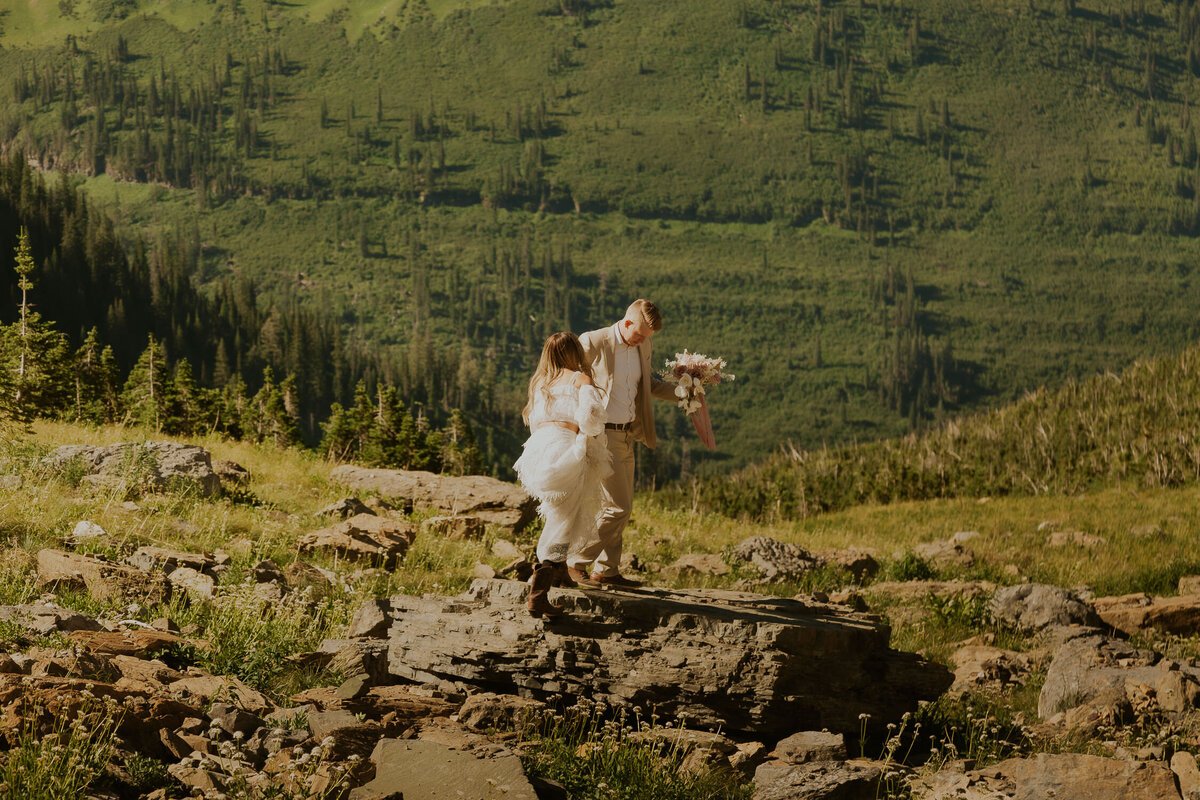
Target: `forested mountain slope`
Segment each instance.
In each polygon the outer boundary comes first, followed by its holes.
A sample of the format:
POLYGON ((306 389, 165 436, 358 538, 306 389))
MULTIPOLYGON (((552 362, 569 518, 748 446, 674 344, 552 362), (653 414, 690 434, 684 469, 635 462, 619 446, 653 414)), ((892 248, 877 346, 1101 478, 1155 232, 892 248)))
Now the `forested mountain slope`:
MULTIPOLYGON (((10 94, 0 110, 0 141, 48 169, 69 171, 126 235, 195 243, 194 277, 202 287, 233 275, 254 280, 271 299, 332 312, 349 348, 385 355, 387 375, 413 404, 461 407, 492 432, 491 459, 501 470, 518 437, 522 387, 547 331, 604 325, 638 294, 660 302, 668 322, 655 347, 663 359, 684 347, 725 356, 739 379, 712 396, 720 452, 708 467, 760 458, 790 440, 800 446, 884 436, 923 426, 945 412, 1005 401, 1032 387, 1127 364, 1138 355, 1180 349, 1197 337, 1198 154, 1192 116, 1200 67, 1200 12, 1192 2, 957 2, 633 2, 569 0, 331 2, 64 0, 56 4, 0 3, 0 86, 10 94)), ((643 478, 670 479, 698 466, 684 419, 663 414, 666 445, 643 465, 643 478)))

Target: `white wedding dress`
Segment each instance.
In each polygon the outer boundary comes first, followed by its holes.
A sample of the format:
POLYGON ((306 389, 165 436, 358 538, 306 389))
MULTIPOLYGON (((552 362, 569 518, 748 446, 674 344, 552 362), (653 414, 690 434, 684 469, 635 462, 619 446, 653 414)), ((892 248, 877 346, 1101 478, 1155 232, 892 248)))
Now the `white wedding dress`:
POLYGON ((564 562, 570 554, 597 539, 597 516, 603 500, 602 480, 611 473, 611 459, 607 445, 603 438, 606 401, 602 392, 590 385, 575 387, 576 372, 571 372, 545 392, 535 391, 529 422, 532 433, 514 467, 521 484, 529 494, 540 501, 539 512, 545 522, 537 547, 538 561, 564 562), (579 426, 578 434, 555 423, 565 422, 579 426))

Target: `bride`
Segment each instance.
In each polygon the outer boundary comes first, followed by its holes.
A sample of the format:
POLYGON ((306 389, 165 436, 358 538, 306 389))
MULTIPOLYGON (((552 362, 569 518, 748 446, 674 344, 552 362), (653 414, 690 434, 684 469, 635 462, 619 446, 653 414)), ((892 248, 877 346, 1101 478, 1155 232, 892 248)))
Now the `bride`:
POLYGON ((537 547, 537 563, 533 571, 528 609, 534 617, 556 618, 564 612, 561 607, 551 604, 547 597, 550 587, 578 585, 567 575, 566 557, 596 538, 597 516, 602 504, 602 479, 611 473, 610 455, 603 440, 606 400, 602 392, 594 386, 592 372, 577 335, 559 331, 546 340, 536 371, 531 379, 523 419, 532 431, 514 468, 525 490, 540 501, 538 510, 545 522, 537 547))

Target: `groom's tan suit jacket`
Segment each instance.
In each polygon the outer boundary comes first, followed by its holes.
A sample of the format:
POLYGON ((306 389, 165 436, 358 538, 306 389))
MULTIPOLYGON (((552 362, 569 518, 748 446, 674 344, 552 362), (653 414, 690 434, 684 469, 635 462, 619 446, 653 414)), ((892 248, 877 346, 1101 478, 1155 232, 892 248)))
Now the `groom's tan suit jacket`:
MULTIPOLYGON (((635 418, 630 431, 634 439, 653 449, 657 443, 651 398, 656 397, 669 401, 675 401, 674 386, 655 377, 650 363, 651 353, 651 341, 647 340, 638 345, 641 379, 637 386, 635 402, 635 418)), ((579 336, 585 355, 591 363, 595 386, 604 392, 606 397, 611 397, 614 378, 615 360, 615 350, 619 343, 617 331, 611 326, 591 331, 579 336)))

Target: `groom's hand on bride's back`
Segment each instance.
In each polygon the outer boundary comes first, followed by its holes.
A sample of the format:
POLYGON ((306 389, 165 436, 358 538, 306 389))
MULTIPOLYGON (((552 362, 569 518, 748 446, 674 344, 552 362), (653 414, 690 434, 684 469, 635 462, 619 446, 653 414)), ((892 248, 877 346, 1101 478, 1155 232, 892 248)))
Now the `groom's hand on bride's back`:
POLYGON ((583 373, 578 373, 575 380, 576 388, 593 385, 593 381, 591 377, 583 373))

